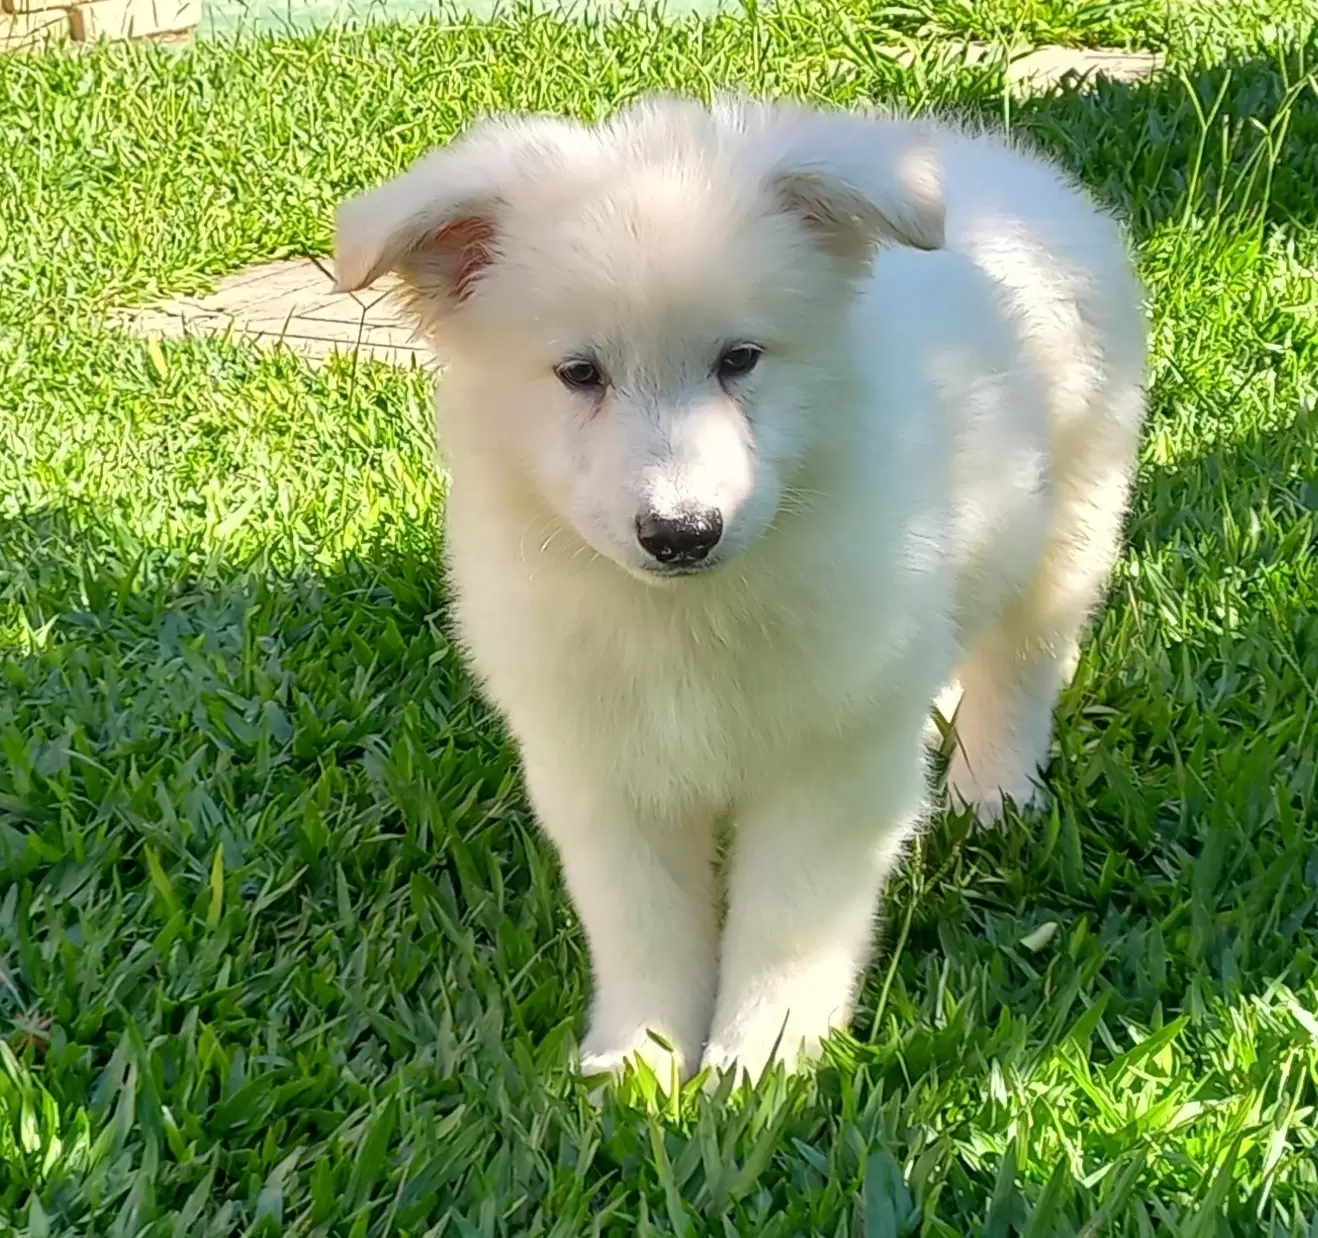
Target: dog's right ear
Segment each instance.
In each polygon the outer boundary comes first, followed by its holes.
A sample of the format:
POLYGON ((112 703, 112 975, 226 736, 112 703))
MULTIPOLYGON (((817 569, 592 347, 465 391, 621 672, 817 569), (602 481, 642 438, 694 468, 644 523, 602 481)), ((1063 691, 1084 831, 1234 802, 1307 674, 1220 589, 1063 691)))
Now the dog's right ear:
POLYGON ((487 267, 497 259, 500 217, 507 195, 519 181, 544 169, 546 161, 562 161, 571 142, 581 140, 582 130, 574 124, 546 117, 517 121, 488 121, 475 127, 460 141, 424 156, 399 177, 340 206, 336 223, 336 291, 349 292, 364 288, 387 272, 395 272, 435 310, 450 310, 466 299, 487 267))

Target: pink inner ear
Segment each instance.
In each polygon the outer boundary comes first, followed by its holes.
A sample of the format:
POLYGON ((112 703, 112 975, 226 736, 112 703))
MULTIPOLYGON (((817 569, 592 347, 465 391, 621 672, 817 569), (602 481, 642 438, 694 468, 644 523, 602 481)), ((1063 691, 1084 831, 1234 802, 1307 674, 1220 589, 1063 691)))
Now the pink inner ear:
POLYGON ((824 185, 809 176, 785 177, 779 189, 781 203, 814 233, 826 250, 848 261, 863 262, 868 260, 873 250, 873 236, 854 210, 855 203, 847 201, 844 190, 839 191, 837 201, 831 201, 824 185))
POLYGON ((494 228, 490 220, 479 217, 461 217, 446 225, 434 234, 431 244, 437 249, 449 255, 452 263, 450 278, 454 297, 459 301, 465 300, 476 277, 492 260, 491 242, 494 236, 494 228))

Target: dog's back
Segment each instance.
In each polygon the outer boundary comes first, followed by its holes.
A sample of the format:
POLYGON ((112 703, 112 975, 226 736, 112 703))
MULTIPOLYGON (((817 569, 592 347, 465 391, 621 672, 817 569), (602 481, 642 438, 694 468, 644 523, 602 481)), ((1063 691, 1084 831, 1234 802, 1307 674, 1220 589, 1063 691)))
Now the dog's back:
MULTIPOLYGON (((951 474, 955 505, 953 541, 960 571, 956 607, 964 654, 944 699, 961 701, 960 744, 948 777, 955 796, 992 815, 1002 790, 1021 802, 1034 796, 1027 773, 1044 759, 1051 732, 1051 702, 1074 668, 1079 633, 1102 594, 1116 558, 1145 414, 1146 321, 1140 284, 1119 226, 1084 190, 1046 161, 993 135, 945 128, 937 140, 945 197, 945 253, 962 257, 984 276, 997 323, 1009 333, 1020 370, 1014 375, 984 364, 950 401, 960 418, 951 474), (1022 696, 1042 703, 1028 710, 1015 701, 1022 696)), ((944 333, 983 340, 992 330, 984 307, 951 306, 944 333), (968 313, 981 327, 978 335, 964 328, 968 313)), ((893 264, 910 271, 909 255, 892 254, 893 264)))

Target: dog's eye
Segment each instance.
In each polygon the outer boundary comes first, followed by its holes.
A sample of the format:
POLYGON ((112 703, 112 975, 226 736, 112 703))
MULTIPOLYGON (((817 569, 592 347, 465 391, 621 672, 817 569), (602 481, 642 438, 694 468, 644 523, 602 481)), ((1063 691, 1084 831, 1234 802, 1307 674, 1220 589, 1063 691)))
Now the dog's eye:
POLYGON ((586 391, 594 391, 604 386, 604 378, 598 366, 588 359, 579 358, 567 361, 556 367, 555 374, 564 385, 573 390, 586 391))
POLYGON ((718 377, 722 380, 736 379, 747 375, 754 369, 762 354, 762 350, 759 346, 748 343, 742 343, 727 348, 720 357, 716 369, 718 377))

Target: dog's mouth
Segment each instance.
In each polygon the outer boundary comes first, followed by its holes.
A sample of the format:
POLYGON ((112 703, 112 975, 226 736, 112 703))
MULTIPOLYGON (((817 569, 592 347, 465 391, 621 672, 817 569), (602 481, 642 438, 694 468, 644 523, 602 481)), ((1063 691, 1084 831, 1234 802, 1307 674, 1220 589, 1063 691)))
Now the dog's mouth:
POLYGON ((645 579, 656 581, 665 581, 707 576, 717 571, 721 564, 720 560, 707 560, 694 564, 668 565, 655 562, 644 565, 640 570, 645 579))

